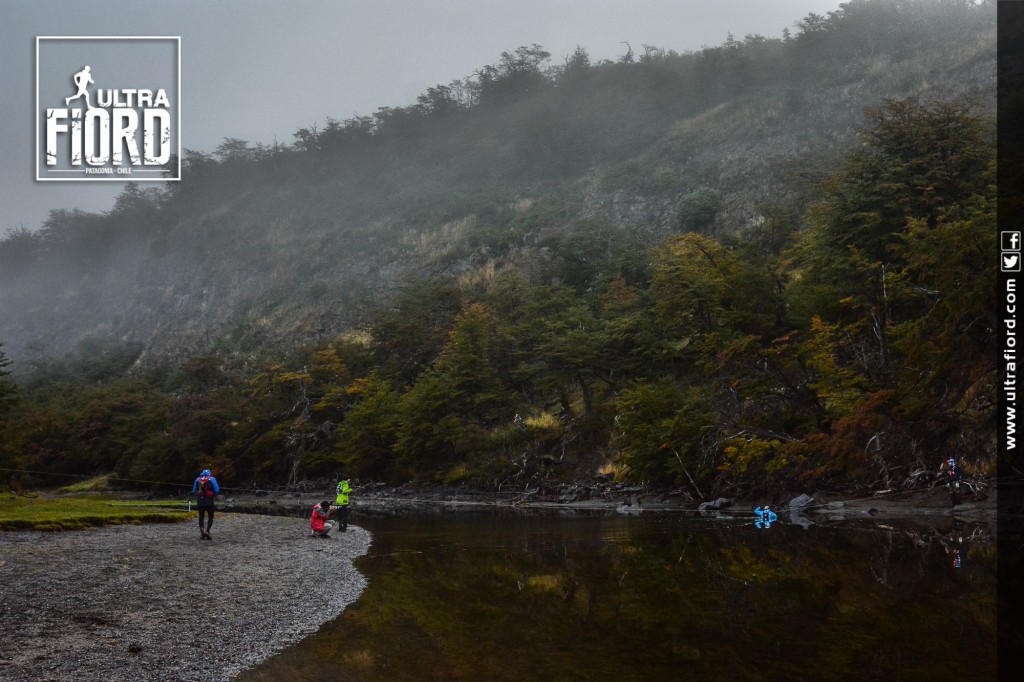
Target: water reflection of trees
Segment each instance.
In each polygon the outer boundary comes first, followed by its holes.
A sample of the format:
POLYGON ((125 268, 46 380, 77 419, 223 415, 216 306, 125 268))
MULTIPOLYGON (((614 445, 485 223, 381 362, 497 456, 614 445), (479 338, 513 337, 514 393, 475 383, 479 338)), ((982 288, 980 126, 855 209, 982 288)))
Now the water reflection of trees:
POLYGON ((855 526, 804 529, 778 524, 766 533, 749 526, 613 520, 595 531, 593 524, 532 528, 529 524, 493 525, 463 537, 401 538, 402 551, 379 540, 363 566, 372 584, 356 607, 345 614, 326 639, 355 679, 588 679, 597 674, 625 679, 844 679, 948 678, 952 670, 982 678, 995 676, 995 550, 984 524, 939 528, 855 526), (968 557, 960 571, 952 569, 947 551, 950 538, 961 538, 968 557))

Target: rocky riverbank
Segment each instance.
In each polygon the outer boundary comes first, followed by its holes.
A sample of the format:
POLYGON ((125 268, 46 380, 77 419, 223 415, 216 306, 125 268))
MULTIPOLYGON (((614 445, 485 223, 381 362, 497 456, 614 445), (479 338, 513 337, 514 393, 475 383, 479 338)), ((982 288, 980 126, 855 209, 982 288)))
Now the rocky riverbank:
POLYGON ((64 533, 15 532, 0 534, 0 611, 5 636, 0 639, 0 680, 55 682, 109 680, 163 681, 226 680, 317 630, 321 624, 336 617, 360 595, 366 583, 351 562, 368 551, 371 538, 365 530, 350 524, 348 532, 326 539, 310 538, 306 519, 218 513, 210 541, 202 541, 194 523, 123 526, 64 533))
MULTIPOLYGON (((646 512, 741 512, 768 503, 781 514, 797 514, 807 518, 826 517, 833 519, 868 515, 880 518, 955 514, 994 519, 998 511, 1010 511, 1016 516, 1024 516, 1024 487, 1015 482, 996 491, 995 481, 978 478, 963 488, 958 504, 953 508, 945 486, 924 488, 850 491, 813 491, 776 495, 766 499, 751 500, 724 496, 700 496, 684 490, 659 490, 602 480, 542 486, 516 491, 482 491, 457 487, 422 488, 376 484, 356 485, 352 497, 352 512, 355 516, 454 511, 462 509, 487 509, 520 510, 554 509, 635 514, 646 512), (997 499, 1016 502, 997 505, 997 499)), ((259 514, 306 515, 319 498, 332 496, 328 491, 303 493, 271 492, 239 495, 227 498, 227 504, 236 510, 259 514)))

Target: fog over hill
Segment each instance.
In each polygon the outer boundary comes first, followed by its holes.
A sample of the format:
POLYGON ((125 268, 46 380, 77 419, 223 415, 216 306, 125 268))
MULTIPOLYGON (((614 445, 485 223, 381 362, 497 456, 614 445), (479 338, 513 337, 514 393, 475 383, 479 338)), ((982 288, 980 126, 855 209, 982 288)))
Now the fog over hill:
POLYGON ((534 283, 563 281, 573 259, 622 242, 649 246, 675 231, 733 237, 782 214, 799 230, 800 214, 838 158, 855 146, 865 107, 879 107, 887 98, 966 102, 983 118, 993 115, 995 93, 995 3, 874 1, 849 3, 829 17, 810 16, 781 40, 749 36, 691 53, 675 53, 670 46, 633 46, 620 59, 592 62, 584 47, 562 61, 535 44, 498 55, 471 78, 429 88, 409 107, 382 108, 370 116, 334 119, 296 131, 292 144, 256 145, 230 137, 212 154, 187 152, 183 182, 156 189, 129 184, 108 214, 55 210, 39 232, 13 231, 0 243, 0 342, 19 375, 65 356, 111 356, 117 366, 143 368, 211 352, 241 364, 355 330, 411 283, 448 275, 467 287, 485 284, 498 273, 515 269, 534 283))

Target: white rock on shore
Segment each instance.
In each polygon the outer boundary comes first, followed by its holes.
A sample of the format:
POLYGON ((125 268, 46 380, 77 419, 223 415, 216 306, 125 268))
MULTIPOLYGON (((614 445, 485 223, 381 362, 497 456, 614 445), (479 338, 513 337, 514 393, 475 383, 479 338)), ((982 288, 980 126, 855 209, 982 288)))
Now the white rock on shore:
POLYGON ((338 616, 363 590, 366 582, 351 562, 368 551, 371 535, 357 526, 326 539, 310 538, 305 519, 217 513, 210 542, 201 540, 195 522, 116 527, 61 533, 16 532, 0 534, 0 621, 5 635, 0 639, 0 680, 70 681, 75 680, 226 680, 317 630, 321 624, 338 616))

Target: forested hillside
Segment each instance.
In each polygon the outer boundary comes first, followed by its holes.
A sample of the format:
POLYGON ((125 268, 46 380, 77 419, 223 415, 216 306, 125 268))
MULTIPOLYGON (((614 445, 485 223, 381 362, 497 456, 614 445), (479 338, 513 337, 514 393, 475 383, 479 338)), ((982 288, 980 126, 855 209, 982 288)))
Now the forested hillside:
POLYGON ((873 0, 850 2, 827 17, 810 15, 780 40, 750 35, 685 55, 646 45, 615 60, 592 63, 583 47, 557 60, 537 45, 519 48, 464 79, 431 88, 413 105, 304 127, 289 145, 263 146, 229 138, 212 154, 186 153, 184 180, 153 191, 129 184, 109 214, 55 210, 39 231, 10 231, 0 245, 0 351, 0 373, 3 467, 159 481, 187 479, 204 462, 230 484, 326 476, 342 471, 365 479, 519 486, 598 473, 701 490, 864 484, 900 485, 953 451, 979 472, 994 466, 995 451, 994 164, 995 3, 873 0))

